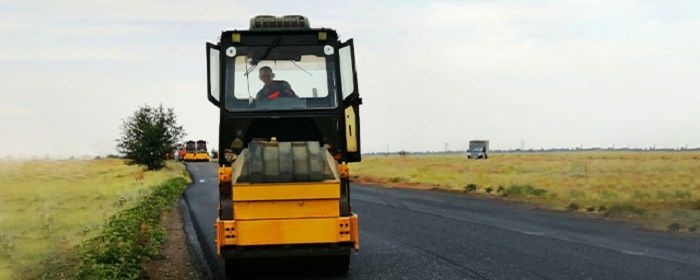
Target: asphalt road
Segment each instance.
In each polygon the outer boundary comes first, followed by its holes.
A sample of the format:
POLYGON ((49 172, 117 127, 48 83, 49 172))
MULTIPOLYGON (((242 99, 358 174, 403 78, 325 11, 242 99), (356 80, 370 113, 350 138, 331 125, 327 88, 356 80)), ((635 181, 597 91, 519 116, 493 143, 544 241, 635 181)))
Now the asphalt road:
MULTIPOLYGON (((350 272, 343 279, 617 279, 700 279, 700 239, 643 230, 626 224, 529 209, 526 205, 488 199, 468 197, 437 192, 354 184, 351 193, 353 211, 359 215, 360 250, 352 254, 350 272)), ((188 169, 193 175, 194 183, 185 191, 184 196, 197 237, 206 263, 216 278, 222 277, 221 262, 216 255, 214 236, 218 192, 215 163, 187 163, 188 169)))

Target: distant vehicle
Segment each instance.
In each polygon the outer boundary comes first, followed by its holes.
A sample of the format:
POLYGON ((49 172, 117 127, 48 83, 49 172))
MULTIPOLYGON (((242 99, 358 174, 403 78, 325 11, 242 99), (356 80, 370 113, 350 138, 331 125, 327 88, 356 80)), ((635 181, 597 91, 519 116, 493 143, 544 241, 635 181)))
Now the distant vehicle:
POLYGON ((185 142, 185 154, 183 160, 186 161, 196 161, 196 148, 195 141, 191 140, 185 142))
POLYGON ((469 147, 467 153, 468 158, 473 159, 488 159, 489 141, 487 140, 471 140, 469 143, 469 147))
POLYGON ((198 140, 196 143, 196 149, 195 160, 198 161, 209 161, 210 157, 207 150, 206 141, 202 140, 198 140))

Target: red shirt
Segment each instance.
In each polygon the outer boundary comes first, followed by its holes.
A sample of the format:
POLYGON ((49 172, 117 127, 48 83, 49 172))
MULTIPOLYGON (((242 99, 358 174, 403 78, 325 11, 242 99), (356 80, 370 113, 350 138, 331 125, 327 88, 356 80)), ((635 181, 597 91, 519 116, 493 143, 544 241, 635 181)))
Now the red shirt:
POLYGON ((256 96, 256 100, 267 99, 274 99, 280 97, 297 97, 293 90, 292 90, 291 86, 288 82, 284 81, 273 81, 271 85, 266 85, 258 92, 256 96))

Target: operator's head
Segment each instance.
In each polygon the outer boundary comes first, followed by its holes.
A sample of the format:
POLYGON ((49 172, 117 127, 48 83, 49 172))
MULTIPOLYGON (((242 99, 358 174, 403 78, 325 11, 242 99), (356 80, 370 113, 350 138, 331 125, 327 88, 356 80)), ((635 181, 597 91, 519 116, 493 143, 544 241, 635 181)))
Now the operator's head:
POLYGON ((267 66, 266 66, 259 68, 259 77, 262 82, 266 85, 270 85, 272 82, 275 76, 271 68, 267 66))

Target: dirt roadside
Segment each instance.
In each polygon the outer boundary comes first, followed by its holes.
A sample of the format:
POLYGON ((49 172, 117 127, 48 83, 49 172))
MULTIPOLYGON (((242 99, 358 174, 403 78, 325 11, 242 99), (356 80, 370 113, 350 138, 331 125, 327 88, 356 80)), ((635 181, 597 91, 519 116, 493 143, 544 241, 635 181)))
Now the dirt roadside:
POLYGON ((390 188, 395 187, 415 189, 424 190, 438 190, 451 191, 446 189, 442 189, 437 186, 417 183, 411 182, 389 182, 389 180, 385 178, 362 178, 356 175, 350 177, 350 181, 351 183, 376 185, 390 188))
POLYGON ((206 279, 205 274, 198 269, 194 255, 189 247, 183 223, 183 217, 178 207, 174 207, 162 215, 163 223, 167 233, 167 239, 161 247, 160 253, 163 258, 155 260, 143 265, 145 271, 149 279, 172 279, 177 280, 202 279, 206 279))

